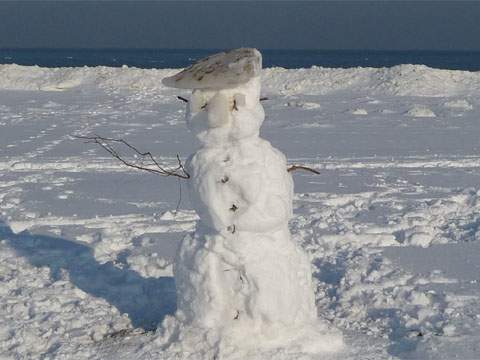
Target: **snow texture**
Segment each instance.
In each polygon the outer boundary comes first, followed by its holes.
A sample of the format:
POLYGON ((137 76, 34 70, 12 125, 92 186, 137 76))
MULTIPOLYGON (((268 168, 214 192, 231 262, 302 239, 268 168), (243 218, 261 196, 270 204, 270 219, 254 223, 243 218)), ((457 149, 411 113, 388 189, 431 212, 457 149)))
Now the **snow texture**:
MULTIPOLYGON (((263 105, 266 115, 260 135, 288 156, 288 163, 316 167, 321 175, 294 171, 293 215, 288 226, 294 246, 303 250, 311 260, 315 300, 319 320, 341 330, 346 345, 344 352, 312 355, 288 347, 234 354, 222 347, 223 359, 431 359, 478 359, 480 339, 479 263, 480 251, 480 121, 480 72, 440 70, 417 65, 401 65, 390 68, 312 69, 263 69, 261 73, 263 105), (416 105, 430 109, 437 117, 417 120, 405 114, 416 105), (352 115, 354 109, 364 109, 368 115, 352 115)), ((98 134, 126 139, 141 149, 151 151, 164 166, 176 166, 176 152, 183 159, 205 143, 192 141, 192 135, 185 128, 185 111, 176 96, 190 97, 189 90, 165 88, 161 79, 177 74, 180 69, 92 68, 42 68, 0 64, 0 359, 201 359, 212 348, 204 345, 219 334, 206 334, 197 341, 204 354, 182 353, 181 342, 171 342, 163 329, 175 329, 176 295, 173 267, 180 242, 195 230, 199 217, 187 198, 184 184, 178 212, 179 182, 126 168, 92 145, 70 138, 70 134, 98 134)), ((208 89, 201 89, 199 100, 207 97, 208 89)), ((244 341, 255 339, 248 328, 244 341)), ((207 134, 201 127, 194 134, 207 134)))
POLYGON ((409 116, 419 118, 431 118, 436 117, 435 113, 430 109, 427 107, 420 105, 415 105, 405 113, 409 116))
POLYGON ((239 85, 247 82, 252 78, 260 75, 262 65, 261 60, 261 55, 256 49, 246 48, 240 48, 224 53, 218 53, 201 60, 184 70, 174 76, 163 79, 163 83, 167 86, 178 88, 191 89, 218 89, 233 88, 239 85))

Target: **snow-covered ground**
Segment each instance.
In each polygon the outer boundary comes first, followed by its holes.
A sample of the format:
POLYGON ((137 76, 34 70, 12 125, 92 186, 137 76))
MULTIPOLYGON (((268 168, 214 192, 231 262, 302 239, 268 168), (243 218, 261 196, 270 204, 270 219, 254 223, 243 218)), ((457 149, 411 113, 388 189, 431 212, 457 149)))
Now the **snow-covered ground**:
MULTIPOLYGON (((267 116, 261 135, 286 154, 290 162, 318 168, 321 175, 295 171, 294 217, 289 225, 294 238, 311 256, 314 269, 318 314, 344 332, 348 349, 334 358, 349 359, 417 358, 422 359, 480 358, 480 73, 438 70, 423 66, 403 65, 391 68, 311 69, 289 70, 274 68, 263 70, 263 105, 267 116)), ((175 309, 175 289, 171 265, 181 238, 195 228, 196 215, 191 208, 184 186, 180 197, 180 181, 126 168, 99 148, 70 136, 94 134, 125 139, 142 150, 150 150, 162 163, 175 165, 177 152, 183 159, 198 147, 184 125, 184 105, 175 95, 187 96, 188 91, 164 88, 160 80, 178 70, 146 70, 127 68, 42 68, 0 64, 0 358, 5 359, 123 359, 182 359, 179 354, 164 352, 153 329, 175 309)), ((306 354, 259 354, 258 359, 311 359, 306 354)))

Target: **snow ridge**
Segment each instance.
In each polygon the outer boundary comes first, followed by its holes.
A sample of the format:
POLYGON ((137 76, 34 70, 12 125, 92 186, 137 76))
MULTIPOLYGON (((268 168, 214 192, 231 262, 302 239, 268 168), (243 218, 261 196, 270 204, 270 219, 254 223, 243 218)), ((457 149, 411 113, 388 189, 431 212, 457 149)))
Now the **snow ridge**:
MULTIPOLYGON (((478 93, 480 88, 480 72, 474 72, 455 70, 435 69, 422 65, 403 64, 387 68, 356 68, 344 69, 326 68, 314 66, 308 69, 294 69, 272 68, 262 69, 264 88, 267 93, 280 93, 286 95, 291 95, 301 93, 305 95, 324 95, 344 90, 363 91, 367 90, 373 94, 384 94, 400 96, 425 96, 436 97, 478 93)), ((141 69, 124 66, 120 68, 103 67, 61 68, 41 68, 37 66, 21 66, 13 64, 0 65, 0 89, 7 90, 27 90, 60 91, 80 86, 94 83, 98 86, 113 89, 133 89, 153 91, 164 88, 160 81, 165 77, 169 76, 178 71, 173 69, 141 69)))

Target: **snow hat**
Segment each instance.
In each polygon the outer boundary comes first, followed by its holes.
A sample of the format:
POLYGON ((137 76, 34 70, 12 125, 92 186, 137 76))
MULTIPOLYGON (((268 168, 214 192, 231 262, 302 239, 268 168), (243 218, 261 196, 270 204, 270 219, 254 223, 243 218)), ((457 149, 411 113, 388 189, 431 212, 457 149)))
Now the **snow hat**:
POLYGON ((212 89, 216 90, 233 88, 246 83, 253 78, 259 76, 262 68, 262 58, 261 54, 257 49, 251 48, 240 48, 225 52, 221 52, 204 58, 173 76, 165 78, 161 81, 165 86, 183 89, 212 89))

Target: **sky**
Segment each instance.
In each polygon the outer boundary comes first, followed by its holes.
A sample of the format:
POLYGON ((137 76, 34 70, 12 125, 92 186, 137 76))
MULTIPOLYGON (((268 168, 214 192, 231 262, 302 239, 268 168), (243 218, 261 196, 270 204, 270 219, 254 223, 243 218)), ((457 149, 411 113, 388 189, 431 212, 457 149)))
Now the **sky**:
POLYGON ((480 50, 480 1, 212 1, 66 1, 10 1, 0 0, 0 48, 191 48, 218 49, 248 46, 266 49, 361 49, 394 50, 416 49, 427 50, 480 50))

